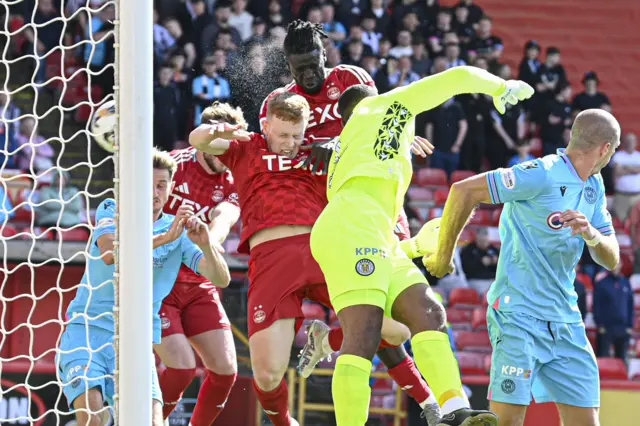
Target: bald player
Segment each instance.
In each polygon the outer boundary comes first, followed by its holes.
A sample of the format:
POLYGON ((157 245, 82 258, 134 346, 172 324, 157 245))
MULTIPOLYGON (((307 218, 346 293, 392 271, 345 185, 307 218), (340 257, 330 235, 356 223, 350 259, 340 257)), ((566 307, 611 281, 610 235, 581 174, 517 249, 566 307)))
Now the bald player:
POLYGON ((441 277, 452 270, 452 259, 457 240, 474 209, 480 203, 505 204, 499 224, 502 247, 496 278, 487 295, 490 307, 487 314, 488 327, 493 349, 489 396, 491 410, 499 416, 499 426, 522 426, 532 394, 537 403, 556 402, 565 426, 597 426, 600 400, 598 366, 577 305, 577 295, 574 289, 575 269, 586 243, 594 261, 611 271, 619 263, 619 248, 606 204, 605 191, 600 171, 607 165, 620 142, 620 126, 612 114, 600 109, 589 109, 580 113, 573 124, 568 147, 554 154, 506 169, 500 169, 472 177, 453 185, 442 216, 437 253, 425 260, 426 267, 434 276, 441 277))

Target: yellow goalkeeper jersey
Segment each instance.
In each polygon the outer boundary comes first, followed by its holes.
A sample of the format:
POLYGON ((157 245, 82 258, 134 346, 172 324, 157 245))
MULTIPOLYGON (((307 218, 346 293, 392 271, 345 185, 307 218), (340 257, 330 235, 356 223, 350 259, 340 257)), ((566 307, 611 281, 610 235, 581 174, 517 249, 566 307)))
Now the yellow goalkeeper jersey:
MULTIPOLYGON (((466 93, 482 93, 493 96, 500 95, 506 88, 505 81, 479 68, 463 66, 454 68, 378 96, 363 99, 357 106, 341 134, 330 163, 328 174, 327 194, 329 202, 347 180, 357 177, 375 178, 396 181, 398 190, 393 199, 382 199, 381 203, 395 203, 396 217, 404 202, 404 197, 412 178, 411 146, 415 136, 415 115, 436 107, 455 95, 466 93)), ((385 198, 390 196, 381 194, 385 198)))

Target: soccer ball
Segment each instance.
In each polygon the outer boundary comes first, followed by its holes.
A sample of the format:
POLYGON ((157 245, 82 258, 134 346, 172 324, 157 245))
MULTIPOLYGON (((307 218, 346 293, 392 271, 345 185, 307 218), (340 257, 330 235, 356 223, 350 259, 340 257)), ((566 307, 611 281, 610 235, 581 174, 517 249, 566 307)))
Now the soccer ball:
POLYGON ((94 113, 91 119, 91 132, 93 135, 97 144, 108 152, 113 153, 115 152, 115 130, 117 121, 117 117, 115 107, 115 100, 110 100, 99 107, 94 113))

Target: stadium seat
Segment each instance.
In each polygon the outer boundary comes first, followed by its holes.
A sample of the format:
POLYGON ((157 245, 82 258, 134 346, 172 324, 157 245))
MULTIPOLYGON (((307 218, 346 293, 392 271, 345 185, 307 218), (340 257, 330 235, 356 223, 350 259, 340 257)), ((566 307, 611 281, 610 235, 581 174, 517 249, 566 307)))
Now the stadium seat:
POLYGON ((593 290, 593 283, 591 278, 588 274, 584 273, 578 273, 577 272, 576 277, 585 287, 585 289, 589 290, 593 290))
POLYGON ((612 221, 614 228, 616 231, 616 233, 622 232, 625 233, 625 228, 624 224, 620 218, 614 216, 613 218, 612 216, 612 221))
POLYGON ((470 331, 472 328, 471 324, 472 318, 472 311, 465 309, 451 308, 446 309, 447 319, 451 326, 454 330, 463 330, 470 331))
POLYGON ((475 238, 475 231, 469 227, 465 228, 464 228, 460 236, 459 241, 464 244, 466 244, 474 240, 475 238))
POLYGON ((462 331, 457 334, 456 341, 456 345, 459 350, 471 351, 475 352, 490 353, 492 349, 488 333, 485 331, 479 332, 462 331))
POLYGON ((472 171, 466 170, 457 170, 452 173, 451 180, 451 184, 461 181, 475 175, 476 173, 472 171))
POLYGON ((632 252, 621 250, 620 255, 620 261, 622 262, 622 266, 621 273, 626 276, 630 276, 633 272, 634 256, 632 252))
POLYGON ((90 233, 88 229, 83 227, 78 227, 73 229, 65 230, 60 230, 56 232, 56 239, 60 241, 75 242, 80 242, 89 240, 90 233))
POLYGON ((306 302, 302 304, 302 310, 304 314, 305 319, 313 320, 315 319, 323 321, 326 321, 326 313, 323 307, 316 303, 310 302, 306 302))
POLYGON ((485 355, 484 362, 485 369, 486 373, 490 373, 492 364, 492 356, 490 355, 485 355))
POLYGON ((471 288, 454 288, 451 292, 449 298, 449 307, 457 306, 460 308, 473 308, 477 307, 481 305, 478 294, 475 289, 471 288))
POLYGON ((17 229, 12 226, 8 224, 7 224, 1 229, 0 233, 0 237, 8 238, 14 236, 18 233, 17 229))
POLYGON ((483 307, 484 308, 477 308, 473 311, 471 323, 473 330, 477 331, 486 330, 487 328, 487 321, 486 317, 487 313, 487 309, 483 307))
POLYGON ((616 233, 616 237, 621 250, 628 249, 632 248, 632 243, 631 238, 630 236, 624 233, 616 233))
POLYGON ((624 361, 618 358, 597 358, 600 375, 600 379, 603 380, 607 379, 618 380, 627 380, 628 378, 627 370, 624 361))
POLYGON ((433 200, 433 194, 430 189, 417 186, 410 186, 407 193, 410 201, 420 202, 433 200))
POLYGON ((449 193, 449 189, 439 189, 441 190, 436 190, 434 194, 434 201, 437 207, 438 206, 444 206, 448 197, 449 193))
POLYGON ((499 226, 500 218, 503 209, 498 207, 498 209, 494 209, 491 214, 491 226, 499 226))
POLYGON ((488 296, 488 290, 487 292, 480 296, 482 307, 488 308, 489 304, 487 294, 488 296))
POLYGON ((640 293, 640 274, 633 274, 630 278, 630 283, 632 288, 635 293, 640 293))
POLYGON ((485 375, 485 355, 480 353, 460 351, 456 353, 456 357, 458 361, 460 371, 462 375, 485 375))
POLYGON ((449 185, 448 179, 446 173, 441 169, 427 168, 423 168, 418 171, 417 176, 417 182, 420 186, 435 187, 448 187, 449 185))
POLYGON ((473 225, 486 226, 492 226, 492 212, 488 210, 482 209, 477 209, 469 221, 469 224, 473 225))

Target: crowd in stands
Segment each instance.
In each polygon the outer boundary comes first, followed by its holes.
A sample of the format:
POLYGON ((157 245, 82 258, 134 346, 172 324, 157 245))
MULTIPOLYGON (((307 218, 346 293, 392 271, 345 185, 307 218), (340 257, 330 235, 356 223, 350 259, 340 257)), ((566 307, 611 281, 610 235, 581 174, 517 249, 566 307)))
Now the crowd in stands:
MULTIPOLYGON (((488 97, 481 95, 461 95, 416 118, 416 133, 434 143, 435 152, 428 160, 416 159, 415 181, 407 196, 407 209, 414 231, 425 221, 440 215, 451 183, 473 174, 500 167, 510 166, 553 152, 567 145, 572 121, 579 111, 589 108, 613 109, 608 97, 600 91, 597 73, 586 69, 582 81, 568 82, 558 47, 540 45, 533 39, 523 46, 523 57, 517 69, 502 61, 503 41, 494 34, 492 19, 483 12, 481 1, 463 0, 453 8, 440 7, 438 0, 157 0, 154 12, 154 143, 165 150, 182 147, 189 131, 198 124, 201 110, 215 100, 228 101, 241 107, 252 131, 259 131, 258 115, 262 100, 274 89, 291 81, 282 49, 287 24, 297 17, 321 24, 328 36, 325 42, 329 67, 345 63, 362 67, 372 76, 381 93, 449 68, 467 64, 488 70, 505 79, 520 78, 536 88, 535 97, 521 105, 509 106, 505 115, 498 115, 488 97)), ((640 323, 634 313, 634 291, 640 296, 640 266, 633 259, 640 246, 640 159, 636 136, 625 132, 621 147, 603 173, 622 253, 621 267, 610 273, 597 266, 586 250, 580 264, 576 285, 592 341, 600 356, 614 355, 624 359, 640 350, 640 323)), ((11 9, 13 21, 43 23, 55 16, 74 17, 66 27, 57 23, 38 28, 38 39, 28 30, 16 53, 32 52, 34 43, 40 55, 54 48, 61 38, 69 45, 90 37, 95 43, 83 44, 72 52, 73 59, 99 73, 91 80, 103 96, 113 91, 113 68, 104 66, 113 62, 114 40, 107 32, 113 28, 114 8, 103 0, 88 2, 95 11, 89 15, 84 8, 85 0, 67 1, 66 11, 58 11, 59 2, 38 0, 35 14, 30 10, 11 9)), ((500 210, 486 205, 478 211, 462 237, 469 243, 457 251, 455 273, 432 283, 448 303, 453 329, 461 332, 456 339, 460 350, 474 346, 459 341, 473 330, 482 333, 482 299, 494 277, 500 246, 497 228, 500 210), (473 309, 460 313, 455 311, 456 299, 465 294, 473 309)), ((2 168, 48 169, 56 159, 53 151, 42 139, 32 118, 0 124, 6 145, 17 149, 2 168)), ((60 202, 36 212, 43 225, 54 223, 60 210, 60 202)), ((74 188, 40 191, 41 199, 73 198, 74 188)), ((0 109, 5 118, 20 116, 20 112, 0 93, 0 109)), ((60 224, 70 224, 79 219, 72 204, 66 204, 60 224)), ((233 253, 237 238, 232 235, 227 243, 227 252, 233 253)), ((67 177, 60 175, 53 184, 64 187, 67 177)), ((6 208, 13 200, 0 194, 6 208)), ((46 76, 44 71, 38 74, 41 82, 46 76)))

